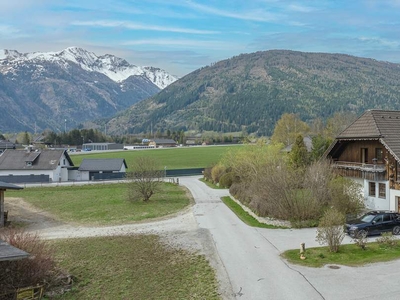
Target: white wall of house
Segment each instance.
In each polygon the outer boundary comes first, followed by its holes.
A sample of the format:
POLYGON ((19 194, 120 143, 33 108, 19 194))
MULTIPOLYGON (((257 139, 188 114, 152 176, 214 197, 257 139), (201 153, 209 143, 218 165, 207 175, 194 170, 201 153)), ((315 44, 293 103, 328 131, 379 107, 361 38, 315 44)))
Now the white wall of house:
POLYGON ((80 178, 81 176, 80 180, 84 181, 88 181, 89 179, 89 171, 80 171, 80 178))
POLYGON ((400 190, 398 190, 390 189, 390 210, 397 211, 399 210, 399 206, 397 198, 398 196, 400 199, 400 190))
POLYGON ((388 181, 372 181, 364 180, 364 197, 366 206, 368 209, 377 210, 390 210, 391 205, 390 204, 390 193, 388 181), (379 184, 385 184, 385 198, 381 197, 379 197, 379 184), (370 194, 369 185, 370 187, 370 182, 375 182, 375 196, 371 196, 370 194))

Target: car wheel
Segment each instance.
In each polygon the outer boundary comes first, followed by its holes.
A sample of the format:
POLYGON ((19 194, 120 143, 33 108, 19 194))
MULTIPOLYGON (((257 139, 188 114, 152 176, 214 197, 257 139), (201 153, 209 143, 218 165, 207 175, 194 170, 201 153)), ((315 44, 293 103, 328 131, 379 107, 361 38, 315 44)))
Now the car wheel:
POLYGON ((393 235, 399 235, 400 233, 400 226, 396 226, 394 227, 392 233, 393 231, 393 235))
POLYGON ((359 238, 363 238, 367 237, 368 233, 366 230, 359 230, 356 235, 358 239, 359 238))

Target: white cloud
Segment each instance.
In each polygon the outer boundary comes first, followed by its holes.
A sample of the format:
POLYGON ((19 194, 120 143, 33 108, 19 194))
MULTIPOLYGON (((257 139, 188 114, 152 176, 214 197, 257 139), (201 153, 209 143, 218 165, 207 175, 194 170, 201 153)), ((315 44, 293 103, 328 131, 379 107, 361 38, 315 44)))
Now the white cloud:
POLYGON ((181 33, 198 34, 202 34, 206 35, 211 34, 217 34, 221 33, 218 31, 200 30, 196 29, 173 27, 163 26, 147 25, 135 23, 127 21, 100 20, 96 21, 75 21, 71 23, 71 25, 78 26, 101 27, 111 27, 109 28, 115 27, 124 28, 132 30, 142 30, 155 31, 170 32, 181 33))
POLYGON ((210 49, 215 50, 224 50, 241 47, 239 44, 229 43, 221 41, 208 41, 185 39, 143 39, 139 40, 126 41, 119 44, 127 46, 142 45, 153 45, 168 46, 175 47, 175 46, 187 48, 204 48, 210 50, 210 49))
POLYGON ((382 46, 395 48, 400 47, 400 42, 396 40, 390 40, 382 38, 374 37, 360 37, 358 38, 360 41, 374 43, 378 44, 382 46))
POLYGON ((264 10, 260 9, 249 11, 243 11, 238 13, 212 7, 200 4, 190 1, 186 2, 187 6, 198 11, 214 15, 230 18, 245 20, 263 22, 270 22, 279 20, 281 16, 277 14, 268 12, 264 10))
POLYGON ((315 11, 316 9, 312 7, 296 4, 292 4, 287 7, 290 10, 298 12, 302 12, 307 13, 315 11))

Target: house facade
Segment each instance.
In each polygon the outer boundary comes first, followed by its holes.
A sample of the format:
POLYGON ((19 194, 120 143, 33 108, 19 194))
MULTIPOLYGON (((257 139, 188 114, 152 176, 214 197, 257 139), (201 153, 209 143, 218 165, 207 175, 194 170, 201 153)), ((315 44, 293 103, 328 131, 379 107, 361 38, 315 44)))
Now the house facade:
POLYGON ((47 182, 59 182, 68 181, 68 169, 74 166, 66 150, 61 149, 47 150, 37 150, 33 151, 29 149, 25 151, 20 150, 6 149, 0 156, 0 181, 11 182, 9 183, 24 182, 45 182, 47 178, 47 182))
POLYGON ((376 110, 368 110, 336 137, 335 141, 332 143, 325 153, 326 157, 332 160, 333 166, 336 173, 340 175, 351 179, 361 184, 363 194, 367 208, 377 210, 385 210, 400 211, 400 111, 376 110))

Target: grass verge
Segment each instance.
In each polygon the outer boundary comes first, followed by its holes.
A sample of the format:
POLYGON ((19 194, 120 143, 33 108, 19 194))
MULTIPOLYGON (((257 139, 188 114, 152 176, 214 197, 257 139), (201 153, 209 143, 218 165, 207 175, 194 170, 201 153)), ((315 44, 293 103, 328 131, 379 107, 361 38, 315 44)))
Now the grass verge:
POLYGON ((221 198, 224 203, 246 224, 253 227, 268 228, 275 229, 280 228, 284 228, 286 227, 281 227, 258 222, 259 221, 249 214, 238 204, 228 196, 221 198))
POLYGON ((207 180, 203 178, 199 179, 199 180, 204 183, 209 187, 213 189, 225 189, 227 188, 223 188, 218 186, 207 180))
POLYGON ((287 250, 281 255, 291 263, 311 267, 321 267, 328 264, 336 264, 350 266, 360 266, 371 263, 391 261, 400 258, 400 247, 399 245, 392 247, 382 245, 372 242, 367 244, 366 251, 353 244, 341 245, 338 253, 331 253, 328 247, 307 248, 305 253, 306 259, 302 261, 299 256, 299 249, 287 250))
POLYGON ((72 222, 81 224, 104 225, 114 225, 130 223, 164 216, 178 212, 190 204, 190 199, 186 194, 186 190, 179 186, 169 183, 163 183, 161 187, 161 191, 153 195, 151 199, 147 203, 142 201, 131 202, 126 199, 127 189, 126 183, 121 183, 117 184, 104 184, 46 187, 27 188, 23 190, 9 192, 7 197, 19 197, 39 208, 49 212, 61 220, 67 222, 72 222))
POLYGON ((220 299, 218 292, 218 286, 214 271, 210 266, 204 256, 193 254, 185 250, 173 249, 162 244, 156 235, 135 235, 131 236, 98 237, 94 238, 59 240, 50 242, 54 248, 59 266, 76 277, 72 291, 62 295, 58 299, 145 299, 220 299))

